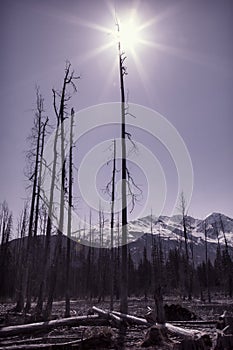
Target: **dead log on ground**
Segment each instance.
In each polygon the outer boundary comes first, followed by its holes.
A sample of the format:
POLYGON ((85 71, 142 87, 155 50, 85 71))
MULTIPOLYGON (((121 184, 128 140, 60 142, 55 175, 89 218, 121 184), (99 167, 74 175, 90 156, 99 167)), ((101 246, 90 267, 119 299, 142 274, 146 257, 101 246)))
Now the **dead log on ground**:
POLYGON ((111 319, 116 326, 119 327, 123 324, 123 320, 112 312, 109 312, 101 309, 94 306, 92 307, 93 311, 94 311, 101 316, 107 319, 111 319))
POLYGON ((123 319, 127 321, 128 323, 141 325, 150 326, 153 324, 151 323, 149 323, 145 318, 141 318, 134 316, 126 314, 120 313, 121 312, 112 311, 113 314, 118 316, 123 319))
MULTIPOLYGON (((202 336, 204 333, 200 331, 192 329, 187 329, 189 330, 179 327, 175 326, 169 323, 165 323, 165 325, 164 325, 170 333, 180 336, 185 337, 192 338, 195 336, 202 336)), ((150 324, 146 319, 130 315, 120 313, 120 312, 113 311, 112 313, 117 315, 121 318, 132 324, 135 324, 148 326, 152 326, 151 322, 150 324)), ((162 326, 157 324, 156 324, 158 326, 162 326)))
POLYGON ((6 337, 19 335, 31 333, 41 331, 45 332, 51 329, 56 327, 67 326, 93 326, 108 325, 107 321, 99 318, 99 315, 91 315, 89 316, 83 316, 73 317, 42 322, 12 326, 4 327, 0 329, 0 337, 6 337))
MULTIPOLYGON (((99 349, 101 350, 106 347, 113 346, 114 340, 112 340, 113 332, 112 330, 106 327, 96 327, 87 333, 84 339, 78 339, 71 341, 70 340, 63 342, 54 342, 54 336, 53 339, 53 343, 44 343, 36 344, 32 341, 35 339, 30 339, 32 340, 31 344, 16 344, 9 346, 0 346, 0 350, 15 350, 16 348, 20 350, 29 350, 33 349, 38 350, 42 349, 45 350, 55 350, 57 349, 62 350, 73 349, 74 347, 78 350, 88 350, 99 349)), ((49 337, 47 338, 41 338, 45 341, 50 339, 49 337)))
POLYGON ((200 320, 202 321, 169 321, 170 324, 185 325, 185 326, 188 325, 201 325, 199 326, 204 325, 202 326, 207 325, 216 325, 217 321, 216 320, 212 320, 206 321, 200 320))
POLYGON ((175 335, 181 336, 187 338, 194 338, 195 336, 200 337, 204 335, 205 333, 201 331, 192 329, 183 329, 185 328, 175 326, 169 323, 165 323, 165 327, 166 327, 168 332, 175 335))

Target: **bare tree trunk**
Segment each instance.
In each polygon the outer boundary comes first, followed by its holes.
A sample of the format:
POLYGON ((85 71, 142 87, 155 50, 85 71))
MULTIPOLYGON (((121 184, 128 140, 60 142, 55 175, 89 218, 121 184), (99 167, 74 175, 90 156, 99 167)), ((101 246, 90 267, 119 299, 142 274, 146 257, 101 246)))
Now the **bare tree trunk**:
POLYGON ((36 206, 35 213, 35 219, 34 236, 38 235, 37 234, 38 228, 38 221, 40 206, 40 194, 42 179, 43 158, 44 148, 45 138, 46 128, 48 121, 48 116, 46 120, 44 123, 43 122, 41 141, 41 148, 39 158, 39 172, 37 190, 36 206))
POLYGON ((113 242, 114 236, 113 238, 114 232, 114 216, 115 188, 115 183, 116 163, 116 142, 114 139, 114 149, 113 162, 112 181, 112 185, 111 204, 111 263, 110 282, 110 310, 113 310, 113 305, 114 287, 114 255, 113 242))
POLYGON ((186 290, 183 292, 188 294, 189 301, 192 297, 191 292, 191 282, 189 274, 189 261, 188 244, 188 240, 187 221, 187 210, 185 197, 183 192, 181 192, 180 199, 180 209, 182 217, 183 229, 184 238, 185 244, 185 253, 184 272, 184 289, 186 290))
MULTIPOLYGON (((48 212, 46 230, 45 248, 40 283, 38 299, 36 308, 38 316, 42 313, 43 309, 44 293, 45 285, 48 269, 50 254, 50 246, 51 236, 52 222, 53 210, 54 192, 55 186, 56 170, 58 153, 57 150, 57 145, 59 128, 60 120, 57 114, 57 123, 55 135, 53 145, 53 162, 51 179, 50 190, 50 194, 48 208, 48 212)), ((55 98, 55 92, 53 89, 53 100, 54 108, 56 111, 55 98)))
POLYGON ((207 288, 208 300, 209 304, 211 302, 211 298, 209 282, 209 271, 208 254, 207 237, 207 233, 206 222, 204 227, 205 239, 205 256, 206 272, 206 278, 207 288))
MULTIPOLYGON (((124 76, 126 73, 126 69, 124 66, 124 62, 125 58, 121 50, 121 45, 119 40, 118 47, 119 59, 120 79, 121 101, 121 119, 122 117, 121 126, 121 139, 122 161, 122 222, 122 234, 121 257, 121 292, 120 309, 122 313, 128 313, 128 273, 127 262, 128 254, 127 237, 128 233, 127 224, 128 224, 127 219, 127 174, 126 151, 126 145, 125 114, 125 101, 124 80, 124 76)), ((118 26, 118 32, 120 31, 119 24, 118 26)))
POLYGON ((70 251, 71 229, 71 225, 73 200, 72 196, 73 178, 72 168, 73 166, 73 132, 74 116, 74 112, 73 107, 71 111, 70 131, 70 135, 69 156, 69 189, 68 210, 68 214, 67 235, 67 245, 66 266, 66 302, 65 317, 70 317, 70 251))
POLYGON ((102 217, 101 202, 99 205, 99 226, 100 244, 98 260, 99 273, 98 274, 98 302, 99 302, 104 298, 103 295, 103 252, 102 248, 103 248, 102 234, 103 226, 102 217))
POLYGON ((74 71, 70 72, 71 64, 67 63, 65 71, 65 76, 63 81, 63 85, 61 95, 58 92, 58 96, 60 96, 60 103, 59 114, 56 108, 56 102, 55 105, 55 112, 60 121, 61 143, 61 164, 62 168, 61 177, 60 200, 60 205, 59 222, 57 232, 57 240, 55 249, 54 258, 52 263, 51 276, 49 290, 48 298, 46 307, 45 314, 47 318, 51 315, 53 301, 57 278, 58 267, 59 259, 61 255, 62 242, 62 238, 64 222, 64 216, 65 194, 65 179, 66 175, 65 152, 65 138, 64 129, 65 111, 67 103, 70 99, 70 96, 67 96, 66 91, 67 87, 71 84, 76 92, 76 87, 73 80, 80 78, 74 76, 74 71))
POLYGON ((17 277, 18 283, 17 282, 18 287, 17 289, 16 300, 17 302, 15 307, 15 311, 18 312, 22 311, 22 310, 24 306, 24 297, 23 290, 24 276, 25 258, 24 243, 23 238, 25 237, 27 226, 27 205, 25 205, 24 208, 22 215, 22 218, 19 229, 20 231, 20 239, 19 254, 19 258, 18 265, 19 269, 18 278, 17 277))
POLYGON ((28 240, 26 258, 26 301, 25 312, 29 311, 31 307, 32 277, 33 270, 34 266, 33 259, 34 261, 34 247, 35 239, 32 237, 36 235, 35 231, 33 235, 33 228, 35 212, 36 197, 37 193, 36 192, 38 185, 38 176, 40 149, 41 138, 42 120, 43 104, 43 100, 41 94, 39 93, 39 89, 37 89, 37 119, 38 123, 37 128, 38 128, 37 133, 37 139, 35 165, 33 175, 34 179, 33 180, 33 187, 31 199, 31 203, 29 220, 28 235, 28 240))
POLYGON ((0 276, 1 286, 0 290, 3 297, 8 296, 7 278, 8 270, 7 272, 8 264, 8 253, 9 253, 8 249, 8 245, 11 233, 12 227, 12 214, 10 213, 8 205, 6 201, 4 201, 2 205, 1 215, 2 219, 2 232, 0 232, 2 235, 0 251, 0 276))
MULTIPOLYGON (((153 270, 152 275, 152 280, 153 296, 155 304, 155 309, 156 319, 158 323, 163 324, 165 323, 165 317, 163 303, 162 285, 161 276, 162 272, 161 270, 162 266, 161 259, 161 251, 160 242, 159 240, 159 245, 157 249, 157 260, 156 257, 156 244, 155 239, 152 235, 152 266, 153 270), (157 270, 157 275, 156 273, 157 270)), ((151 213, 151 233, 153 236, 153 228, 152 215, 152 211, 151 213)))

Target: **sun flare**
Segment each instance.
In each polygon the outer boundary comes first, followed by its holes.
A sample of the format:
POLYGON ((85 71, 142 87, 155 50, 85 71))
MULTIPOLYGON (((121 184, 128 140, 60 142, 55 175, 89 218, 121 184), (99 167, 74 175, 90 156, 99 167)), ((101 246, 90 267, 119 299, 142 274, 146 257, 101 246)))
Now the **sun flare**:
POLYGON ((116 25, 116 29, 114 33, 114 41, 118 43, 119 42, 120 42, 123 49, 134 49, 137 44, 139 43, 140 39, 140 28, 137 24, 135 20, 131 19, 130 20, 123 22, 121 22, 116 25))

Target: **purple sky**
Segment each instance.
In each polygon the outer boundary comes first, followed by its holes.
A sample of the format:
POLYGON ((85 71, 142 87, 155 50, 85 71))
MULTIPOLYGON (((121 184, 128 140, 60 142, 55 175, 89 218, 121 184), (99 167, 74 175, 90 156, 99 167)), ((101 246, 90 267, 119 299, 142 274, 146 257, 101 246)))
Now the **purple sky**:
MULTIPOLYGON (((130 93, 130 101, 156 110, 170 121, 177 129, 183 138, 190 153, 194 171, 194 187, 193 196, 189 211, 191 215, 201 218, 214 211, 219 211, 233 217, 232 199, 233 195, 232 177, 233 171, 233 162, 232 158, 233 142, 232 134, 233 128, 233 5, 232 1, 200 0, 185 1, 165 0, 122 1, 116 0, 115 4, 119 17, 129 12, 133 8, 137 8, 140 24, 153 19, 142 35, 145 39, 156 44, 154 47, 142 45, 137 47, 137 56, 141 66, 136 64, 130 52, 127 52, 128 75, 126 79, 126 85, 130 93)), ((113 48, 94 55, 95 50, 109 42, 109 35, 89 27, 84 23, 93 23, 114 29, 114 22, 107 1, 57 0, 1 0, 1 9, 1 52, 1 81, 0 176, 0 202, 6 198, 11 209, 17 214, 22 207, 25 196, 25 178, 23 172, 25 165, 25 152, 28 147, 26 140, 32 125, 35 96, 35 84, 39 84, 45 100, 45 107, 48 115, 54 116, 51 108, 53 87, 59 88, 62 82, 65 60, 69 59, 76 72, 82 76, 78 86, 79 92, 73 99, 75 110, 105 102, 119 101, 119 86, 118 69, 114 65, 117 51, 113 48)), ((174 165, 166 166, 166 162, 172 163, 168 155, 162 160, 164 151, 158 144, 158 157, 163 165, 168 184, 168 189, 172 196, 178 181, 169 169, 174 169, 174 165)), ((138 137, 143 143, 143 132, 138 137)))

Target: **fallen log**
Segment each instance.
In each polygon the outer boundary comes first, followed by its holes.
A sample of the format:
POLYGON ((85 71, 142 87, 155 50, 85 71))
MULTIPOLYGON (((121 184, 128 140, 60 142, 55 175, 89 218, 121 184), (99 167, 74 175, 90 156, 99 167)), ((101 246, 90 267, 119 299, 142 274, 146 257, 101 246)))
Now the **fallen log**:
POLYGON ((22 350, 29 350, 33 349, 37 350, 44 349, 50 350, 55 349, 66 349, 71 348, 75 345, 76 350, 77 349, 93 349, 93 345, 97 348, 100 346, 104 345, 105 342, 107 346, 110 341, 110 339, 103 337, 91 337, 93 338, 81 339, 80 339, 63 343, 55 343, 41 344, 15 345, 0 347, 0 350, 13 350, 17 349, 22 350))
POLYGON ((196 336, 200 337, 204 335, 205 334, 201 331, 192 329, 188 329, 188 330, 181 327, 178 327, 173 325, 169 323, 165 323, 165 327, 168 329, 166 330, 172 334, 173 334, 187 338, 194 338, 196 336))
POLYGON ((47 331, 51 329, 56 327, 67 326, 93 326, 108 325, 107 321, 99 318, 99 315, 90 315, 88 316, 83 316, 73 317, 42 322, 12 326, 4 327, 0 329, 0 338, 3 337, 15 336, 25 334, 41 331, 47 331))
POLYGON ((106 311, 101 309, 94 306, 92 307, 93 311, 94 311, 101 316, 107 319, 111 319, 117 327, 120 327, 122 325, 123 321, 123 320, 112 312, 106 311))
POLYGON ((53 343, 55 339, 57 343, 58 342, 66 342, 80 339, 81 335, 81 331, 80 334, 76 335, 53 336, 49 336, 47 335, 42 337, 32 338, 27 338, 18 340, 14 338, 16 337, 10 338, 5 338, 2 340, 0 340, 0 347, 14 345, 24 344, 41 343, 53 343))
POLYGON ((145 318, 141 318, 134 316, 126 314, 121 313, 116 311, 112 311, 113 314, 116 315, 130 323, 135 324, 149 326, 153 325, 152 324, 148 322, 145 318))
MULTIPOLYGON (((189 330, 179 327, 175 326, 169 323, 165 323, 164 325, 155 324, 160 327, 163 326, 167 328, 168 332, 184 337, 188 337, 191 338, 195 336, 202 336, 203 334, 203 332, 197 330, 191 329, 187 329, 189 330)), ((112 311, 112 313, 118 315, 119 317, 124 319, 130 323, 141 325, 150 326, 152 326, 151 322, 150 324, 146 319, 130 315, 119 313, 121 312, 112 311)))
POLYGON ((34 349, 49 349, 47 350, 60 348, 64 349, 64 347, 66 347, 74 345, 81 345, 85 340, 78 339, 78 340, 68 342, 64 343, 57 343, 39 344, 32 344, 24 345, 26 344, 19 345, 15 345, 0 347, 0 350, 8 350, 23 349, 27 350, 34 349))
POLYGON ((202 320, 200 321, 196 320, 194 321, 169 321, 170 324, 174 324, 187 325, 216 325, 217 321, 215 320, 204 321, 202 320))
POLYGON ((9 339, 5 339, 1 341, 0 342, 0 347, 13 345, 22 344, 24 344, 38 342, 36 343, 41 342, 49 338, 42 337, 38 337, 40 338, 33 338, 27 339, 15 340, 14 338, 10 338, 10 341, 9 339))

